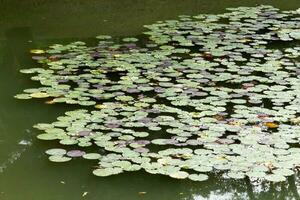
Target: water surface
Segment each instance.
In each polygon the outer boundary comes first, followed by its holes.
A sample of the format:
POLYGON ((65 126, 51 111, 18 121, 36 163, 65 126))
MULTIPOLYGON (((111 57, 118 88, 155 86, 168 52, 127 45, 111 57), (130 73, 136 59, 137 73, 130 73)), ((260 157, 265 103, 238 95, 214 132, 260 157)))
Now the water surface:
POLYGON ((199 0, 150 0, 146 1, 130 0, 117 1, 105 0, 47 0, 28 0, 24 1, 12 0, 0 0, 0 110, 0 200, 75 200, 79 199, 96 200, 155 200, 191 200, 214 199, 218 200, 229 199, 257 199, 261 200, 286 199, 300 199, 298 192, 300 188, 298 177, 290 177, 287 183, 268 186, 252 186, 245 180, 225 180, 221 177, 212 177, 207 182, 197 183, 185 180, 179 181, 167 177, 151 175, 141 172, 123 174, 107 178, 100 178, 92 175, 90 161, 79 160, 64 164, 56 164, 48 161, 44 151, 51 147, 55 147, 56 143, 43 142, 34 138, 39 132, 32 128, 33 124, 40 122, 53 122, 56 117, 73 108, 69 105, 46 105, 39 101, 22 101, 16 100, 12 97, 26 88, 33 87, 36 83, 30 81, 29 77, 19 73, 19 69, 32 67, 36 65, 30 58, 29 50, 33 48, 43 48, 54 43, 66 43, 76 40, 81 40, 92 44, 96 43, 95 36, 101 34, 107 34, 115 37, 139 35, 144 30, 142 25, 153 23, 158 20, 173 19, 182 14, 195 15, 201 13, 222 13, 226 7, 247 6, 254 6, 258 4, 269 4, 284 10, 300 8, 300 0, 213 0, 209 1, 199 0), (22 140, 29 142, 32 145, 19 145, 22 140), (146 192, 143 196, 138 192, 146 192))

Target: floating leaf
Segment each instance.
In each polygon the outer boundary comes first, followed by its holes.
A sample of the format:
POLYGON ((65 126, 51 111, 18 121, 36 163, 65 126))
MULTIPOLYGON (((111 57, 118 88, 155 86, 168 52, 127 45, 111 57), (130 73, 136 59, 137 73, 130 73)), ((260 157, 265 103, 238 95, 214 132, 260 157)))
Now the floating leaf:
POLYGON ((34 93, 30 94, 30 97, 37 98, 45 98, 50 96, 46 93, 44 92, 36 92, 38 93, 34 93))
POLYGON ((67 162, 71 160, 71 158, 62 156, 60 155, 53 155, 49 157, 49 160, 53 162, 67 162))
POLYGON ((191 180, 196 181, 204 181, 208 179, 209 177, 207 175, 203 174, 191 174, 187 177, 191 180))
POLYGON ((55 148, 53 149, 48 149, 46 152, 46 154, 50 155, 54 155, 61 156, 65 155, 67 152, 65 149, 55 148))
POLYGON ((188 177, 190 175, 186 172, 182 171, 177 171, 179 172, 176 172, 169 174, 170 177, 178 179, 184 179, 188 177))
POLYGON ((86 152, 79 150, 72 150, 67 152, 67 156, 72 157, 80 157, 86 154, 84 153, 86 152))
POLYGON ((43 54, 46 52, 44 50, 38 49, 34 49, 30 50, 30 53, 35 54, 43 54))
POLYGON ((89 153, 82 155, 82 157, 89 160, 100 159, 101 157, 101 155, 97 153, 89 153))

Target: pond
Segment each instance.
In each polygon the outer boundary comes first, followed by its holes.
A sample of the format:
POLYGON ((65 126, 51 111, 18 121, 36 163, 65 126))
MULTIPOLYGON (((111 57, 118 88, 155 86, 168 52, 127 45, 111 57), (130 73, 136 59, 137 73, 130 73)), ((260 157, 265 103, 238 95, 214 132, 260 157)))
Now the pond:
POLYGON ((85 42, 89 45, 96 45, 96 35, 110 35, 117 39, 127 37, 139 36, 146 30, 143 25, 152 24, 160 20, 169 20, 176 19, 180 15, 216 14, 225 12, 225 8, 243 6, 255 6, 259 4, 271 5, 283 10, 295 10, 300 7, 299 0, 278 1, 274 0, 244 0, 243 2, 234 0, 215 0, 210 2, 199 0, 162 0, 136 1, 132 0, 116 1, 103 0, 99 1, 56 1, 30 0, 22 2, 14 0, 1 0, 0 5, 0 58, 1 74, 0 85, 2 94, 0 101, 2 106, 0 116, 0 200, 57 200, 61 199, 114 200, 119 199, 130 200, 141 199, 150 200, 154 199, 169 200, 236 199, 300 199, 299 192, 299 179, 297 175, 288 177, 286 182, 273 185, 254 185, 246 179, 236 180, 225 178, 216 174, 210 176, 209 180, 202 182, 195 182, 188 180, 177 180, 163 175, 152 175, 143 171, 125 173, 108 177, 97 177, 92 174, 93 163, 88 160, 76 159, 72 162, 60 163, 49 162, 48 157, 44 152, 50 148, 61 147, 54 142, 49 143, 35 138, 41 132, 31 127, 40 122, 51 123, 67 111, 81 108, 80 106, 63 104, 47 105, 39 101, 22 101, 12 98, 26 88, 40 87, 37 83, 30 80, 28 76, 20 73, 21 69, 39 66, 29 53, 31 49, 44 49, 55 43, 64 44, 79 40, 85 42))

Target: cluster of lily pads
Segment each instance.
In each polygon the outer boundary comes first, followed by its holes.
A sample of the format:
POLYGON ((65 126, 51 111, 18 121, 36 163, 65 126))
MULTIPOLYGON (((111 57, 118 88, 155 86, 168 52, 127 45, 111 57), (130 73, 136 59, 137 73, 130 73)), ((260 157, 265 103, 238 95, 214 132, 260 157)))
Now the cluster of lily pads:
POLYGON ((148 30, 141 36, 124 38, 117 43, 110 36, 99 35, 97 46, 90 47, 79 41, 67 45, 55 44, 44 50, 32 50, 33 58, 40 63, 41 67, 21 70, 22 73, 35 74, 30 78, 41 83, 42 87, 23 90, 23 94, 15 95, 19 99, 45 98, 47 104, 63 103, 70 104, 78 104, 87 108, 67 112, 51 124, 40 123, 34 126, 44 132, 36 137, 42 140, 58 140, 61 145, 69 145, 72 150, 61 148, 50 149, 46 151, 52 162, 65 162, 77 157, 98 161, 99 166, 92 172, 98 176, 107 176, 129 171, 144 170, 149 173, 167 175, 173 178, 182 179, 188 178, 195 181, 203 181, 208 179, 208 173, 221 172, 227 177, 237 179, 248 178, 275 182, 283 181, 300 167, 300 42, 300 10, 292 11, 281 11, 270 6, 230 8, 228 13, 215 15, 205 14, 194 16, 181 15, 178 20, 160 21, 154 24, 145 26, 148 30))

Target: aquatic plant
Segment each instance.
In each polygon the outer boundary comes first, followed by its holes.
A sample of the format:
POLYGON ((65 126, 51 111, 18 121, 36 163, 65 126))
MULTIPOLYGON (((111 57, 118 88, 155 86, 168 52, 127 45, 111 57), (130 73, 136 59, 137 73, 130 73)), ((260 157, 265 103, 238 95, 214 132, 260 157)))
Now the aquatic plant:
POLYGON ((300 165, 300 125, 299 121, 300 105, 300 64, 299 60, 300 18, 300 11, 281 11, 270 6, 229 8, 229 12, 217 15, 205 14, 194 16, 183 15, 177 20, 168 20, 145 26, 148 30, 141 36, 124 38, 117 44, 112 37, 104 35, 97 36, 98 45, 90 47, 80 41, 65 45, 57 44, 51 46, 46 50, 32 49, 33 58, 43 66, 20 71, 32 75, 31 80, 39 81, 42 87, 26 89, 23 94, 15 95, 19 99, 44 98, 47 104, 65 103, 82 105, 86 108, 66 112, 64 116, 58 117, 56 122, 48 124, 41 123, 34 126, 44 132, 36 136, 42 140, 58 140, 62 149, 50 149, 46 151, 51 162, 66 162, 77 157, 98 161, 99 167, 92 172, 97 176, 108 176, 128 171, 144 170, 149 173, 167 175, 173 178, 203 181, 209 178, 209 173, 220 172, 233 179, 249 178, 274 182, 285 181, 287 176, 293 175, 300 165), (103 151, 91 150, 96 146, 103 151))

